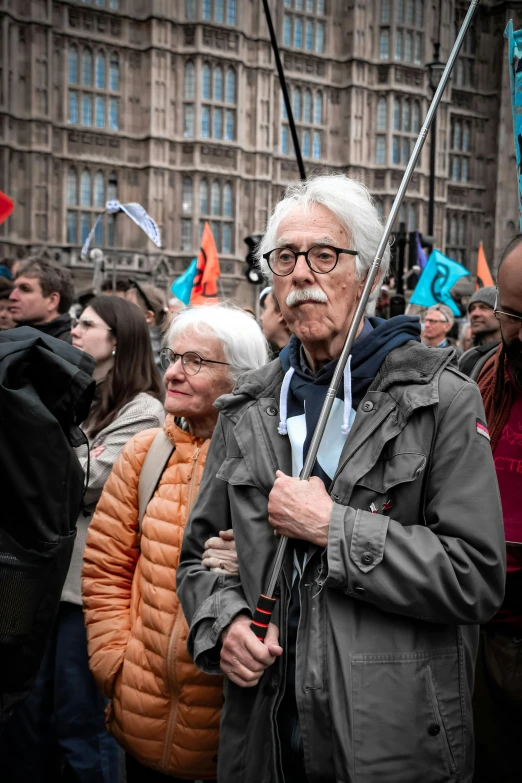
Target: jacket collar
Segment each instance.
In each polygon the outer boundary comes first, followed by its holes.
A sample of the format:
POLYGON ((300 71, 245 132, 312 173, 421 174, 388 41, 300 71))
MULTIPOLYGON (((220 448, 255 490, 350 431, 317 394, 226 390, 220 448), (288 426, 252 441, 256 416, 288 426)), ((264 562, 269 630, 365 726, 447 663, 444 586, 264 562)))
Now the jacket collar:
MULTIPOLYGON (((434 382, 444 367, 451 363, 455 356, 454 349, 439 349, 429 348, 415 341, 411 341, 392 351, 387 355, 370 388, 372 392, 390 392, 394 389, 394 396, 404 396, 404 387, 416 386, 420 387, 413 396, 422 404, 421 400, 432 402, 438 401, 438 391, 433 395, 434 382)), ((248 399, 255 400, 277 396, 284 374, 278 358, 259 369, 248 372, 240 376, 232 393, 221 397, 215 402, 215 407, 232 418, 243 408, 248 399)), ((412 393, 410 388, 408 400, 412 401, 412 393)))

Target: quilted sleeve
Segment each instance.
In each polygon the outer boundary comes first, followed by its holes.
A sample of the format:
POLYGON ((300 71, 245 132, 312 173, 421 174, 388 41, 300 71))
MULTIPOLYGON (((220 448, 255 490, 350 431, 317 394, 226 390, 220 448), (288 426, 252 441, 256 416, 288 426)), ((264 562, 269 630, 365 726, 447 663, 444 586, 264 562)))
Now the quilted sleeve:
POLYGON ((110 698, 116 676, 122 665, 131 629, 131 596, 132 584, 140 551, 138 544, 138 482, 143 461, 157 430, 150 430, 134 437, 126 445, 115 463, 104 489, 89 527, 82 571, 82 594, 88 642, 88 649, 90 666, 98 686, 106 696, 110 698))

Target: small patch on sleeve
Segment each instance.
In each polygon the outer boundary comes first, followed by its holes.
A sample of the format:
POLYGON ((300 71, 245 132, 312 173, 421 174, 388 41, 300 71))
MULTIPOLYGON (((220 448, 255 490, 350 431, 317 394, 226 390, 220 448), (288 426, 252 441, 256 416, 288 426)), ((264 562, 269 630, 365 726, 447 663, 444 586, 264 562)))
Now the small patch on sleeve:
POLYGON ((490 441, 490 437, 487 425, 481 420, 478 417, 476 420, 476 424, 477 432, 478 434, 484 437, 489 441, 490 441))

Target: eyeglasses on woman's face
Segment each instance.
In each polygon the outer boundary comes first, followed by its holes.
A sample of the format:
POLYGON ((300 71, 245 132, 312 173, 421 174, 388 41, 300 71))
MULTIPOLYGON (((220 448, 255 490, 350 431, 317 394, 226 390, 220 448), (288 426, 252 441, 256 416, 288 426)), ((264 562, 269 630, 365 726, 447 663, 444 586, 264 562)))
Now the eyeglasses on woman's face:
POLYGON ((112 329, 105 324, 93 321, 87 318, 80 318, 74 327, 74 329, 84 333, 92 330, 98 328, 103 329, 107 331, 112 331, 112 329))
POLYGON ((208 364, 216 364, 229 366, 229 363, 212 360, 201 357, 196 351, 188 351, 182 354, 177 353, 168 348, 163 348, 160 353, 160 362, 161 366, 165 371, 180 359, 184 372, 188 375, 197 375, 201 369, 203 363, 208 364))
POLYGON ((288 247, 284 247, 276 248, 262 255, 272 272, 277 276, 286 276, 292 273, 296 265, 299 256, 304 256, 306 263, 312 272, 319 274, 326 274, 332 271, 336 267, 341 253, 348 254, 354 256, 358 255, 358 251, 326 245, 318 245, 310 247, 307 251, 295 251, 288 247))

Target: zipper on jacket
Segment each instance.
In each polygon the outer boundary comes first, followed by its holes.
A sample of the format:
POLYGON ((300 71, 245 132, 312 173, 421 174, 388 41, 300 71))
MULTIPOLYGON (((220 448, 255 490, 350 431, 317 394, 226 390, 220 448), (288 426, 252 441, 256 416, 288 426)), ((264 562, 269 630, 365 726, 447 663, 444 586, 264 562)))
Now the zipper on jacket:
MULTIPOLYGON (((177 691, 178 687, 174 657, 174 653, 177 647, 183 617, 183 613, 178 600, 178 610, 169 641, 167 653, 166 681, 171 700, 162 761, 162 770, 165 774, 169 774, 169 762, 172 749, 172 740, 176 724, 179 705, 179 695, 177 691)), ((186 519, 188 520, 195 498, 195 489, 197 482, 199 460, 202 449, 198 447, 192 457, 192 470, 189 482, 186 519)))

